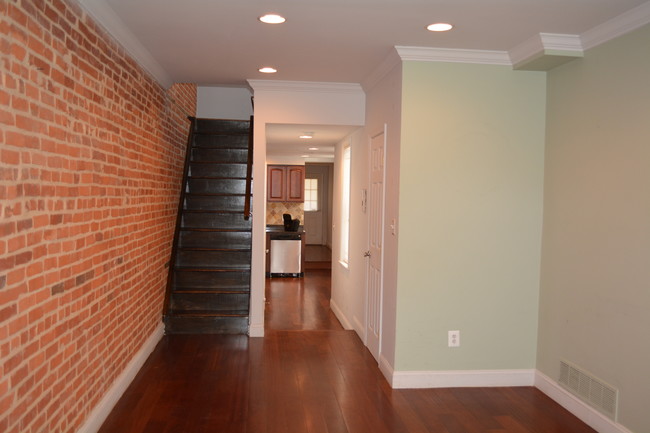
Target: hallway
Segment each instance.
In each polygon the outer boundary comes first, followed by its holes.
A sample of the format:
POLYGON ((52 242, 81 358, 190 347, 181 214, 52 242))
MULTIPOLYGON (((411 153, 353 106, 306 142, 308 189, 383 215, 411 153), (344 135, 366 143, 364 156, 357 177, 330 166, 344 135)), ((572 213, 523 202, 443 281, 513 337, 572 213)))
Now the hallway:
POLYGON ((245 336, 219 335, 165 336, 103 425, 100 433, 236 433, 240 432, 261 433, 554 433, 589 433, 593 431, 533 387, 408 390, 392 390, 379 370, 376 362, 353 331, 344 331, 329 308, 329 271, 308 271, 304 279, 267 279, 266 337, 249 339, 245 336))

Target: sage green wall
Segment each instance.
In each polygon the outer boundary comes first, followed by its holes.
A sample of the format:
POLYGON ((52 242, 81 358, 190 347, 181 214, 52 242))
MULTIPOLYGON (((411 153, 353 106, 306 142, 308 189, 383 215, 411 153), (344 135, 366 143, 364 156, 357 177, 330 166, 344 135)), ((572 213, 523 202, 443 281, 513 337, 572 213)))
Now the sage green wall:
POLYGON ((545 105, 545 73, 513 70, 503 66, 406 61, 403 65, 399 198, 400 206, 397 305, 396 371, 424 370, 531 369, 535 367, 542 216, 545 105), (461 348, 447 348, 447 330, 461 330, 461 348))
POLYGON ((619 422, 635 433, 650 432, 650 416, 647 409, 650 386, 650 257, 650 25, 588 51, 584 57, 550 71, 548 78, 547 146, 546 157, 544 226, 540 302, 538 369, 557 381, 560 359, 572 362, 619 389, 619 422))

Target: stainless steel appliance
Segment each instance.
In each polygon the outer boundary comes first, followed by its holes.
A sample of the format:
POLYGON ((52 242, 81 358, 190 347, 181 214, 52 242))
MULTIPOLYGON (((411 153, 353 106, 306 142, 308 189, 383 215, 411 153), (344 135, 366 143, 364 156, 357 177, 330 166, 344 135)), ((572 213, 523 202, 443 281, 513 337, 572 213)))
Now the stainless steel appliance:
POLYGON ((270 276, 293 276, 297 277, 302 276, 303 272, 301 268, 301 253, 302 233, 281 232, 272 234, 270 238, 270 276))

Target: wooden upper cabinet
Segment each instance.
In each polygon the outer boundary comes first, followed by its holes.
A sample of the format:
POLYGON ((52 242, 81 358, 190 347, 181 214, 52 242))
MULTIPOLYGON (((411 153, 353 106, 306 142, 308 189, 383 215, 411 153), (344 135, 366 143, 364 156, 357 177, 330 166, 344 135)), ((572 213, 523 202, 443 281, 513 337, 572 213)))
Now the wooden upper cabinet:
POLYGON ((304 201, 304 186, 305 170, 304 166, 284 165, 269 165, 267 168, 267 201, 296 202, 300 202, 304 201))
POLYGON ((304 166, 287 166, 286 170, 287 176, 287 188, 286 201, 291 201, 304 202, 304 190, 305 168, 304 166))

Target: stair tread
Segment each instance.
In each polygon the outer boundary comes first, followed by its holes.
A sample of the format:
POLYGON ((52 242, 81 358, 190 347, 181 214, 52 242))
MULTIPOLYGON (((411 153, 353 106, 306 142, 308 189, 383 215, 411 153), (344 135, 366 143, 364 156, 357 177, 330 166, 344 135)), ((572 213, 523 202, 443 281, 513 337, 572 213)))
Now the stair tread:
POLYGON ((193 288, 179 287, 175 287, 172 293, 181 294, 250 294, 250 288, 245 288, 238 289, 234 288, 232 289, 220 288, 212 290, 204 288, 193 288))
POLYGON ((168 316, 183 317, 247 317, 249 314, 249 310, 216 311, 218 310, 168 310, 168 316))
POLYGON ((184 272, 190 271, 203 272, 215 272, 250 271, 252 265, 248 264, 247 265, 226 267, 222 266, 206 267, 208 266, 189 266, 175 265, 173 270, 184 272))
POLYGON ((188 175, 188 179, 196 180, 200 179, 205 180, 236 180, 241 181, 246 180, 246 177, 242 177, 240 176, 236 177, 228 176, 198 176, 188 175))
POLYGON ((191 196, 190 197, 212 196, 229 197, 241 197, 246 195, 242 193, 204 193, 186 192, 185 197, 191 196))
POLYGON ((212 251, 235 252, 249 252, 253 249, 249 247, 238 248, 240 247, 201 247, 191 246, 185 247, 179 246, 177 250, 188 251, 212 251))
POLYGON ((250 228, 246 229, 234 228, 229 229, 225 228, 221 228, 217 229, 213 228, 207 228, 185 227, 181 227, 180 230, 183 231, 209 232, 230 232, 235 233, 239 232, 243 233, 247 233, 252 232, 250 228))

